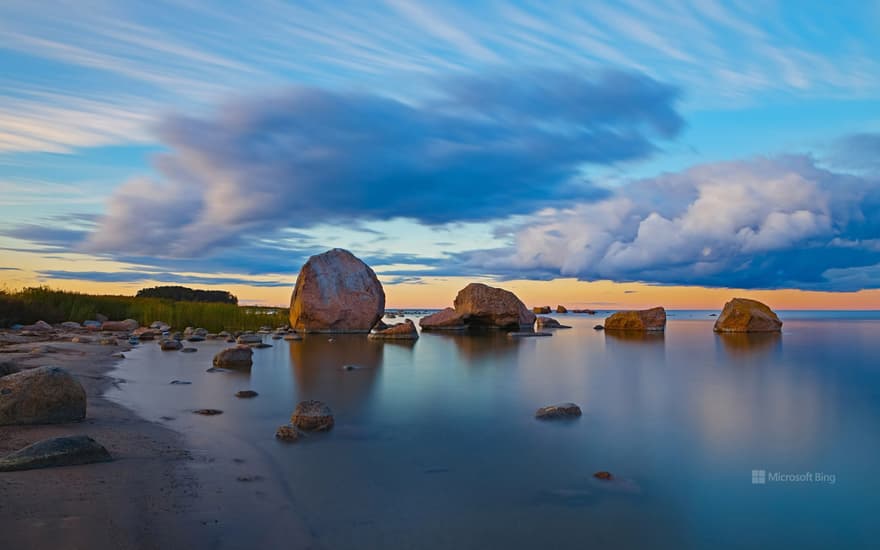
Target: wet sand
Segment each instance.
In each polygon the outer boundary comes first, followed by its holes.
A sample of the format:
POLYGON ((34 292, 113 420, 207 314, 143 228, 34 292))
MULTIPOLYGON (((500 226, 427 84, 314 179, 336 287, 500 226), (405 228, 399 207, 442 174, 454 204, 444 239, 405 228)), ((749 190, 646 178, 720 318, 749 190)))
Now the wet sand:
POLYGON ((278 499, 261 499, 261 492, 252 481, 267 477, 252 460, 209 457, 190 447, 180 434, 158 423, 146 421, 124 407, 102 396, 110 386, 126 383, 112 376, 116 353, 127 351, 128 345, 73 344, 69 334, 23 337, 13 332, 0 332, 0 361, 12 361, 22 368, 50 365, 60 366, 71 372, 83 385, 88 397, 87 417, 83 422, 56 425, 0 427, 0 456, 48 437, 86 434, 106 447, 115 460, 106 463, 15 472, 0 473, 0 528, 5 548, 93 549, 243 548, 281 545, 290 548, 315 548, 314 538, 290 510, 278 510, 278 499), (247 504, 247 514, 241 517, 242 502, 247 504))

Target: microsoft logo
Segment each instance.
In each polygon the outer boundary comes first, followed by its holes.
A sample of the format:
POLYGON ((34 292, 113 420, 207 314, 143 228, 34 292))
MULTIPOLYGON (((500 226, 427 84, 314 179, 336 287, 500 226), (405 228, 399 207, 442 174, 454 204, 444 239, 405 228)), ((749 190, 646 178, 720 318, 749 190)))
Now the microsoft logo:
POLYGON ((752 470, 752 484, 766 484, 766 470, 752 470))

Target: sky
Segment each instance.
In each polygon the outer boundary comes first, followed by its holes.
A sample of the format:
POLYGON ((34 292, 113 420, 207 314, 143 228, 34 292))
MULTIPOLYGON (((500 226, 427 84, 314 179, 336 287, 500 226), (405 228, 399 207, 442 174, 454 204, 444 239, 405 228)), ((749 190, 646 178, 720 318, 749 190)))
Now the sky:
POLYGON ((752 296, 780 309, 880 309, 880 32, 880 1, 805 1, 425 2, 393 0, 371 2, 45 1, 0 2, 0 286, 9 289, 38 285, 96 293, 132 294, 142 287, 169 284, 230 290, 244 303, 286 305, 299 268, 309 256, 336 246, 348 249, 372 266, 384 284, 389 307, 444 307, 467 282, 480 281, 515 290, 527 304, 601 308, 654 307, 716 309, 733 296, 752 296))

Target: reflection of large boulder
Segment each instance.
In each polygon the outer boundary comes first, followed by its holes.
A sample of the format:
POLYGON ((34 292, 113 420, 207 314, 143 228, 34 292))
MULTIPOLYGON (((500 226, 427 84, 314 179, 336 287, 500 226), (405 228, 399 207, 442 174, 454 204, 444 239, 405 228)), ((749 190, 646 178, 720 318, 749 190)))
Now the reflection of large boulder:
POLYGON ((290 313, 290 324, 293 329, 302 332, 369 332, 383 314, 385 305, 385 295, 381 284, 372 269, 348 251, 340 249, 335 249, 311 257, 302 268, 298 276, 291 300, 290 313))
POLYGON ((461 330, 465 328, 461 315, 457 313, 455 309, 451 308, 445 308, 445 309, 430 315, 423 317, 419 322, 420 327, 424 330, 461 330))
POLYGON ((664 307, 657 307, 645 310, 621 311, 615 313, 606 319, 604 326, 605 330, 657 331, 661 331, 665 330, 666 318, 666 313, 664 307))
POLYGON ((26 370, 0 378, 0 425, 50 424, 83 420, 86 414, 86 394, 81 384, 66 371, 58 367, 41 367, 36 369, 26 370))
POLYGON ((764 304, 758 301, 744 298, 735 298, 725 304, 724 309, 715 322, 714 328, 715 332, 780 332, 783 323, 774 311, 764 304))
POLYGON ((535 322, 536 316, 512 292, 478 283, 471 283, 459 292, 454 301, 455 310, 462 318, 465 323, 472 326, 482 326, 502 328, 508 328, 531 327, 535 322))

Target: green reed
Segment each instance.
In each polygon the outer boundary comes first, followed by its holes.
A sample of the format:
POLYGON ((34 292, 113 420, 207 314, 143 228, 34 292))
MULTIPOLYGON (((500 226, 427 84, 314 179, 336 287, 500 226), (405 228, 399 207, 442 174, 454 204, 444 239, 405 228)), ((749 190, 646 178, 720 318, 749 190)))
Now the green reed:
POLYGON ((135 319, 142 325, 148 325, 154 321, 163 321, 178 329, 189 326, 202 327, 210 331, 231 330, 253 330, 263 326, 279 327, 288 324, 288 309, 253 306, 240 306, 222 303, 182 302, 165 299, 110 295, 91 295, 42 287, 32 287, 19 290, 0 290, 0 326, 9 326, 17 323, 28 324, 41 320, 51 323, 70 321, 82 322, 101 314, 113 320, 135 319))

